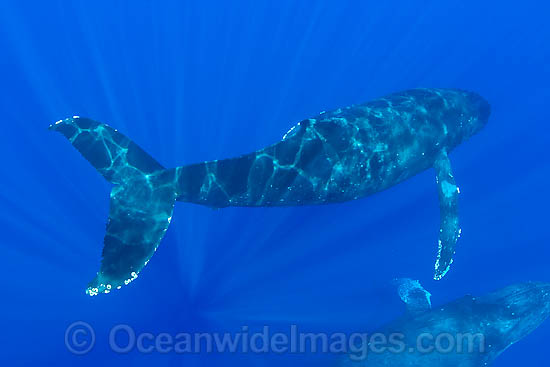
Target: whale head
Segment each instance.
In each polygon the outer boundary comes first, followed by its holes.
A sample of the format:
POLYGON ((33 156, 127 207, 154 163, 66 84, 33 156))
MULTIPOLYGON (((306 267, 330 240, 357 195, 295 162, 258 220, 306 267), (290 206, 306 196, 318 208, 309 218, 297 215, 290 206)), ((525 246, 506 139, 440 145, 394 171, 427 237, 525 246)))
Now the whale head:
POLYGON ((464 137, 469 138, 477 133, 487 124, 491 111, 490 103, 478 94, 473 92, 463 92, 465 100, 464 103, 464 119, 460 121, 464 137))
POLYGON ((513 285, 478 298, 475 301, 484 317, 484 331, 487 351, 495 357, 511 345, 528 335, 550 316, 550 283, 534 282, 513 285))

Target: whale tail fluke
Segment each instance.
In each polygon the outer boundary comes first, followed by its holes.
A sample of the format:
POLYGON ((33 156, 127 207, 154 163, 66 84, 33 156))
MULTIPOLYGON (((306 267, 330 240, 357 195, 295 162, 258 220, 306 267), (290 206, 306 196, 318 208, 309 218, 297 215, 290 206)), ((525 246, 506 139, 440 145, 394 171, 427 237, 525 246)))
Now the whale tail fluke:
POLYGON ((132 281, 146 264, 156 250, 170 223, 177 194, 175 175, 175 170, 167 170, 127 137, 107 125, 89 119, 76 117, 58 121, 49 128, 64 135, 71 143, 107 180, 115 185, 110 194, 110 208, 104 240, 103 257, 100 269, 97 275, 89 284, 86 293, 93 296, 99 293, 107 293, 132 281))
POLYGON ((57 122, 48 129, 59 132, 65 136, 71 143, 92 165, 108 181, 115 184, 122 184, 127 180, 137 175, 149 174, 166 169, 131 140, 116 130, 107 125, 85 118, 75 116, 57 122))

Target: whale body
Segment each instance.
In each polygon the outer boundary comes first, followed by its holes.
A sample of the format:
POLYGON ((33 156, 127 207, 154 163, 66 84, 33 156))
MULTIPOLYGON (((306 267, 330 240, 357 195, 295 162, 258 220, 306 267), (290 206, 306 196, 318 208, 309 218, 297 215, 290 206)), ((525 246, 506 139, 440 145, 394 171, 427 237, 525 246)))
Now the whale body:
POLYGON ((415 89, 393 94, 365 103, 322 113, 315 117, 303 120, 287 132, 279 142, 260 150, 234 158, 204 162, 175 168, 165 168, 132 141, 108 125, 76 116, 59 121, 49 128, 63 134, 106 179, 115 185, 111 193, 110 211, 104 243, 103 258, 100 270, 87 289, 88 294, 106 293, 132 281, 147 263, 158 246, 170 222, 175 201, 194 203, 216 208, 232 206, 287 206, 327 204, 359 199, 391 187, 431 167, 435 167, 440 201, 441 228, 434 278, 439 280, 448 271, 460 233, 457 200, 459 191, 453 176, 448 155, 456 146, 476 133, 486 124, 490 114, 490 105, 476 93, 453 89, 415 89))
POLYGON ((407 308, 406 314, 371 334, 367 341, 356 348, 354 353, 347 355, 340 360, 339 366, 401 367, 406 366, 439 367, 488 367, 506 349, 532 332, 550 316, 550 283, 538 282, 530 282, 515 284, 479 297, 466 296, 432 310, 429 293, 423 289, 419 282, 411 279, 398 279, 399 293, 407 308))

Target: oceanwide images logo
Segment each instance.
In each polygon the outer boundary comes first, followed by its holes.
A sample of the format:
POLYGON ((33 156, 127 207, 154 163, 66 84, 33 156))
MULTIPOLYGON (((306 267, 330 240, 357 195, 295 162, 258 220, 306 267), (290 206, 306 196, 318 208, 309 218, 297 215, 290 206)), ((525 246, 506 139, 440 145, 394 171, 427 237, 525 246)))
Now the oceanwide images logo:
MULTIPOLYGON (((112 327, 108 332, 108 346, 114 353, 123 354, 134 352, 149 354, 154 353, 194 354, 207 353, 299 354, 316 353, 347 354, 352 361, 365 360, 369 354, 390 354, 411 353, 420 354, 437 353, 441 354, 458 353, 483 353, 485 349, 485 338, 483 334, 462 334, 440 333, 436 335, 429 333, 418 334, 412 339, 403 333, 322 333, 302 332, 297 325, 290 325, 287 332, 272 332, 271 327, 267 326, 257 330, 253 330, 247 326, 242 326, 237 332, 165 333, 136 332, 130 325, 119 324, 112 327)), ((65 344, 68 351, 76 355, 82 355, 92 352, 96 342, 96 332, 90 324, 83 321, 77 321, 68 326, 65 333, 65 344)))

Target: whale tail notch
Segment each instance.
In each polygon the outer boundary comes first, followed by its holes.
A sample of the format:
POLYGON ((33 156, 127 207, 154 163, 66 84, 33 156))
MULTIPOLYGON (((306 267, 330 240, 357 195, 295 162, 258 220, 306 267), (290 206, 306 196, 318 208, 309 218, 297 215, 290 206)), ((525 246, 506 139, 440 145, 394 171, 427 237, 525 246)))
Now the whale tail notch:
POLYGON ((107 125, 88 119, 75 116, 58 122, 50 127, 50 130, 58 131, 66 137, 71 143, 92 165, 105 179, 115 185, 110 194, 110 207, 104 240, 103 256, 99 272, 89 284, 86 293, 92 296, 101 293, 107 293, 131 282, 148 262, 156 250, 170 223, 177 193, 175 170, 167 170, 137 145, 122 134, 107 125))

